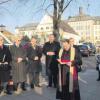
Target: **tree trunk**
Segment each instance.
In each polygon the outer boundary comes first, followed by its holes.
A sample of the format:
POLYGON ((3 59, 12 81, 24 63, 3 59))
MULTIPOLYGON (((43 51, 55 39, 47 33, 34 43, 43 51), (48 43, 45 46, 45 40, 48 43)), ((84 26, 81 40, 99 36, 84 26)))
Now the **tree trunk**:
POLYGON ((57 5, 58 0, 54 0, 54 7, 53 20, 53 34, 55 35, 56 39, 57 42, 59 39, 59 33, 58 20, 58 3, 57 5))
POLYGON ((54 7, 53 20, 53 33, 56 37, 56 40, 59 41, 60 33, 59 31, 60 27, 61 17, 63 10, 64 0, 58 1, 59 0, 54 0, 54 7))

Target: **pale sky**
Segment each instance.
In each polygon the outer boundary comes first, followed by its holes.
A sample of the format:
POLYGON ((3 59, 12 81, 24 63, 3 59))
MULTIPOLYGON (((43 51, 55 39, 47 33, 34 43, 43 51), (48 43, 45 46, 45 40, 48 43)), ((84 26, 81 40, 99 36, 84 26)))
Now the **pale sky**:
MULTIPOLYGON (((52 0, 46 0, 45 4, 42 10, 42 8, 41 4, 42 5, 44 0, 13 0, 5 4, 0 5, 0 24, 2 24, 6 26, 7 26, 8 30, 13 31, 14 33, 14 28, 17 26, 21 26, 26 24, 29 23, 35 22, 39 22, 45 14, 45 11, 43 9, 45 9, 51 2, 52 4, 52 0)), ((100 0, 73 0, 73 1, 70 5, 66 10, 63 15, 63 19, 67 19, 69 15, 70 16, 74 16, 78 14, 78 10, 81 5, 84 9, 84 12, 89 15, 96 16, 100 16, 100 0)), ((49 13, 52 13, 53 9, 52 10, 52 6, 48 9, 49 13)), ((0 0, 0 2, 2 1, 6 1, 4 0, 0 0)), ((64 0, 66 1, 68 0, 64 0)))

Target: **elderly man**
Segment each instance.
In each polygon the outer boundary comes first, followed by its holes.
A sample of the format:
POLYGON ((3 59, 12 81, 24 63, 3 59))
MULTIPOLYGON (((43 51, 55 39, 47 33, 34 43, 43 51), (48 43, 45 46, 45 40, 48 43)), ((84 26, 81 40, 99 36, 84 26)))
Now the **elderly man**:
POLYGON ((27 57, 26 51, 21 45, 21 37, 15 36, 14 39, 14 45, 10 47, 10 49, 12 56, 12 64, 11 62, 12 66, 12 73, 14 84, 16 88, 16 92, 14 93, 19 94, 22 92, 22 88, 23 84, 26 80, 26 55, 27 57))
POLYGON ((1 93, 0 96, 2 96, 6 93, 10 94, 9 93, 11 92, 7 90, 7 85, 10 78, 10 72, 11 68, 10 63, 12 59, 11 56, 11 54, 8 47, 4 46, 4 40, 1 36, 0 39, 0 89, 1 87, 0 92, 1 93))

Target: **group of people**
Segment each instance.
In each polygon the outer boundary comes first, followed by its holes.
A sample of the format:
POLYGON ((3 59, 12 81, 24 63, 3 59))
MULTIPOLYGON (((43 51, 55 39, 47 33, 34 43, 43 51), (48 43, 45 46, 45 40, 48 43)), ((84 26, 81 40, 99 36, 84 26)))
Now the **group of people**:
POLYGON ((56 99, 67 100, 81 100, 80 95, 78 79, 78 72, 82 63, 82 59, 81 54, 77 46, 75 45, 74 44, 74 40, 73 38, 67 39, 61 40, 63 41, 58 42, 55 40, 55 36, 52 34, 50 34, 49 37, 49 41, 44 44, 43 48, 39 47, 37 44, 37 39, 34 37, 31 38, 30 45, 27 47, 25 47, 21 45, 21 38, 17 36, 15 37, 14 41, 14 45, 10 46, 9 48, 5 46, 3 41, 4 41, 2 37, 0 37, 0 88, 1 94, 7 93, 8 94, 12 92, 12 90, 16 93, 18 94, 22 92, 22 90, 26 90, 26 87, 34 88, 34 86, 41 87, 39 83, 39 77, 41 70, 42 72, 41 58, 44 53, 45 59, 45 64, 46 74, 48 77, 48 87, 52 88, 53 87, 57 89, 56 94, 56 99), (13 83, 13 89, 7 85, 10 85, 7 83, 13 83), (12 80, 12 82, 9 82, 9 80, 12 80))
POLYGON ((34 88, 34 85, 38 87, 40 87, 39 82, 39 75, 42 69, 41 63, 42 51, 40 47, 38 46, 37 45, 37 39, 34 37, 32 37, 32 38, 29 45, 26 46, 22 45, 21 46, 22 37, 20 36, 14 36, 14 44, 9 47, 5 46, 4 44, 4 40, 1 36, 0 39, 0 94, 1 96, 7 94, 12 94, 14 90, 14 92, 15 94, 19 94, 23 91, 21 90, 25 90, 29 89, 34 88))
POLYGON ((54 35, 50 35, 49 38, 49 42, 45 43, 43 48, 43 52, 46 57, 46 73, 48 76, 48 87, 52 87, 57 88, 56 97, 56 99, 67 100, 81 100, 80 95, 78 79, 78 73, 80 70, 82 63, 82 57, 79 49, 76 44, 75 46, 74 43, 74 38, 66 39, 62 40, 61 43, 55 41, 55 39, 54 35))

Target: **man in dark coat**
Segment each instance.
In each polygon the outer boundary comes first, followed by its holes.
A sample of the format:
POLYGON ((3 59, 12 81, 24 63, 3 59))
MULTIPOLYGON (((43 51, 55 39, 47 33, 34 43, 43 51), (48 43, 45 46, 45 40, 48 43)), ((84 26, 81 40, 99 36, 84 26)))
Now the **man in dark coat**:
MULTIPOLYGON (((2 95, 3 95, 7 88, 7 85, 10 78, 10 72, 11 68, 10 63, 12 59, 11 56, 11 54, 8 47, 4 46, 3 43, 4 41, 2 37, 0 37, 0 89, 2 86, 3 90, 1 88, 0 90, 2 90, 0 97, 2 95)), ((8 90, 7 93, 9 92, 8 90)))
POLYGON ((65 39, 64 41, 63 39, 62 45, 63 43, 63 47, 64 48, 60 49, 58 62, 59 62, 59 78, 58 82, 59 84, 57 89, 56 98, 56 99, 67 100, 81 100, 79 87, 78 78, 78 71, 77 71, 79 63, 81 62, 80 59, 81 61, 79 54, 78 56, 78 52, 76 48, 71 47, 70 43, 69 45, 69 40, 65 39))
POLYGON ((52 87, 52 83, 54 83, 54 87, 58 86, 57 85, 57 80, 58 68, 58 64, 57 60, 58 54, 60 47, 60 43, 55 41, 55 36, 52 34, 50 34, 49 37, 49 42, 47 42, 45 43, 43 48, 43 52, 46 57, 46 74, 48 75, 49 81, 48 87, 52 87))
POLYGON ((37 45, 37 41, 36 37, 32 37, 31 41, 31 45, 27 50, 28 65, 27 71, 28 73, 28 77, 30 82, 29 82, 31 86, 31 88, 34 88, 34 85, 38 87, 40 87, 39 81, 39 77, 40 73, 42 70, 41 62, 42 52, 41 48, 38 46, 37 45))
POLYGON ((14 37, 15 41, 14 45, 10 47, 10 49, 12 56, 12 64, 11 62, 12 66, 12 73, 14 84, 16 88, 17 91, 14 93, 18 94, 21 93, 22 89, 22 86, 23 84, 26 80, 26 56, 27 58, 26 50, 20 45, 21 41, 21 38, 17 36, 14 37))

